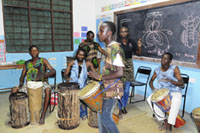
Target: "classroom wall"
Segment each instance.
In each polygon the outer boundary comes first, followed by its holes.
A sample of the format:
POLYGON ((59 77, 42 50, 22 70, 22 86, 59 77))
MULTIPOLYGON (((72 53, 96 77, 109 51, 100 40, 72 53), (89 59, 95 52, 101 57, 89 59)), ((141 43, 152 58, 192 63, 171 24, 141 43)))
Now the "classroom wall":
MULTIPOLYGON (((134 3, 134 0, 96 0, 95 5, 96 12, 96 16, 112 16, 112 21, 114 21, 114 12, 119 11, 130 9, 142 6, 149 5, 156 3, 165 2, 171 0, 137 0, 138 3, 134 3)), ((200 80, 199 76, 200 72, 200 69, 191 68, 183 67, 179 66, 181 73, 189 74, 190 78, 188 92, 187 91, 186 105, 185 109, 187 112, 191 112, 194 108, 199 107, 200 107, 200 101, 200 91, 199 86, 200 80)), ((135 60, 133 61, 134 65, 134 72, 136 73, 137 70, 139 66, 147 66, 151 67, 153 71, 152 70, 151 76, 153 73, 154 69, 160 65, 160 63, 156 63, 138 60, 135 60)), ((143 88, 136 88, 136 94, 140 94, 140 95, 144 94, 144 90, 141 89, 143 88)), ((148 97, 151 93, 151 90, 149 86, 148 87, 147 91, 147 95, 148 97)))
MULTIPOLYGON (((83 27, 87 28, 87 30, 95 30, 95 1, 93 0, 73 0, 73 32, 76 33, 74 40, 73 47, 74 45, 74 51, 73 51, 63 52, 42 52, 41 51, 40 56, 46 58, 50 63, 56 70, 57 74, 57 83, 61 83, 61 69, 66 68, 66 56, 73 56, 74 52, 78 47, 78 45, 77 41, 80 42, 85 38, 82 34, 82 32, 84 36, 87 31, 83 31, 82 28, 83 27), (76 44, 75 42, 76 39, 76 44)), ((15 86, 19 84, 19 78, 22 70, 20 69, 11 69, 7 70, 0 70, 0 91, 4 88, 9 88, 15 86)), ((11 62, 16 61, 21 59, 26 60, 31 58, 29 54, 27 53, 6 53, 6 62, 11 62)), ((3 19, 2 10, 2 0, 0 0, 0 37, 4 37, 3 19)))
MULTIPOLYGON (((82 31, 81 27, 87 27, 87 30, 92 30, 97 32, 96 21, 97 16, 111 16, 112 21, 114 12, 137 7, 165 1, 168 0, 136 0, 141 2, 133 5, 128 4, 135 0, 78 0, 73 0, 73 23, 74 23, 73 27, 74 37, 74 49, 77 49, 78 45, 77 42, 78 42, 85 38, 81 36, 81 32, 82 33, 87 31, 82 31), (127 5, 123 5, 125 1, 127 5)), ((190 77, 189 89, 188 89, 186 105, 186 111, 190 112, 196 107, 200 107, 200 102, 199 104, 200 98, 199 96, 200 92, 199 87, 200 79, 198 78, 200 69, 188 68, 184 67, 180 67, 181 72, 189 75, 190 77)), ((57 83, 61 83, 61 79, 60 70, 66 67, 66 56, 72 56, 74 51, 69 52, 56 52, 40 53, 41 57, 44 57, 48 59, 52 66, 56 69, 57 73, 57 83)), ((11 69, 13 70, 0 70, 0 88, 6 88, 14 86, 18 84, 20 73, 21 75, 21 70, 11 69)), ((16 60, 22 59, 26 60, 30 58, 29 53, 7 53, 6 58, 7 62, 15 61, 16 60)), ((139 66, 150 66, 153 70, 158 67, 160 63, 155 63, 138 60, 134 60, 134 71, 136 71, 139 66)), ((3 28, 2 21, 3 23, 2 14, 2 5, 1 7, 2 0, 0 0, 0 36, 4 36, 3 28)), ((136 93, 141 94, 144 92, 137 89, 136 93)), ((150 88, 148 87, 147 95, 149 95, 151 92, 150 88)))

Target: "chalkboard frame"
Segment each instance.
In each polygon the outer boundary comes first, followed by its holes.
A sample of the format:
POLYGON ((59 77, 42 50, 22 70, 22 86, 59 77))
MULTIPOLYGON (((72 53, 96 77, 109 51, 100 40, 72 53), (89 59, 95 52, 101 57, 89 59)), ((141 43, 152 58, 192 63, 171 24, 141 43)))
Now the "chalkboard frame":
MULTIPOLYGON (((126 10, 125 10, 114 12, 114 22, 117 26, 118 28, 118 26, 117 22, 118 18, 117 16, 121 14, 129 13, 139 11, 155 8, 163 7, 172 5, 185 3, 188 2, 197 1, 195 0, 178 0, 174 1, 167 1, 159 3, 157 3, 149 5, 138 7, 126 10)), ((189 62, 187 62, 175 60, 172 61, 172 64, 180 66, 195 68, 196 68, 200 69, 200 37, 199 40, 197 52, 197 58, 195 63, 189 62)), ((154 58, 143 56, 133 56, 134 61, 135 60, 139 60, 153 62, 160 62, 160 59, 156 58, 154 58)))

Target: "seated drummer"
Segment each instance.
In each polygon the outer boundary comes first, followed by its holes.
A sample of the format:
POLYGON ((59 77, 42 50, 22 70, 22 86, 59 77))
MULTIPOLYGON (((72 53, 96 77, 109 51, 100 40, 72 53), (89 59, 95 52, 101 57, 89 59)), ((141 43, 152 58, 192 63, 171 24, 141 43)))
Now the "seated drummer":
POLYGON ((152 90, 152 92, 154 92, 158 89, 166 88, 169 89, 172 97, 171 102, 172 100, 171 107, 169 112, 168 121, 166 118, 165 113, 161 111, 161 109, 156 106, 157 105, 151 103, 151 98, 152 94, 148 97, 147 101, 149 105, 151 108, 152 110, 152 106, 153 106, 155 113, 156 118, 160 121, 163 121, 164 119, 164 123, 160 126, 159 125, 159 130, 166 130, 166 132, 172 132, 172 125, 175 125, 177 114, 178 116, 179 109, 181 105, 182 96, 181 89, 184 85, 183 79, 182 78, 180 74, 180 70, 179 70, 178 66, 170 65, 172 61, 173 55, 170 53, 165 53, 162 55, 161 62, 161 66, 155 69, 154 73, 151 79, 149 84, 152 90), (156 78, 157 78, 157 88, 154 87, 153 83, 156 78))
MULTIPOLYGON (((65 79, 66 77, 66 82, 75 82, 79 84, 80 89, 84 88, 86 84, 88 76, 88 70, 95 71, 95 69, 90 61, 85 61, 87 54, 86 56, 86 51, 81 48, 80 47, 77 51, 76 55, 76 59, 70 62, 64 74, 65 79)), ((83 120, 84 119, 87 117, 87 106, 82 104, 81 103, 80 110, 80 116, 83 120)))
POLYGON ((23 91, 27 92, 26 87, 26 85, 24 85, 24 80, 26 75, 26 80, 29 81, 43 81, 43 90, 45 90, 45 98, 43 110, 41 115, 39 124, 44 124, 45 122, 45 115, 48 107, 50 95, 51 89, 50 85, 47 82, 47 78, 56 74, 56 73, 55 69, 51 66, 47 60, 47 59, 39 57, 39 50, 38 46, 34 45, 31 45, 29 49, 29 54, 31 55, 32 59, 26 61, 24 66, 22 72, 20 79, 20 83, 19 88, 13 88, 11 92, 12 93, 14 93, 18 91, 23 91), (50 70, 48 71, 50 72, 46 72, 46 69, 50 70))

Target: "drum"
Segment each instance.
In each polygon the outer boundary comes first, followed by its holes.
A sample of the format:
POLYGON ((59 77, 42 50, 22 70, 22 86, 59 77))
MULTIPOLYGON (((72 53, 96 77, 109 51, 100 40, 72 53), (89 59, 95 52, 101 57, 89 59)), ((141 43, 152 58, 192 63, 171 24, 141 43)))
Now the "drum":
MULTIPOLYGON (((88 121, 88 125, 91 127, 98 128, 98 113, 93 111, 89 109, 88 121)), ((112 115, 112 117, 116 125, 118 125, 119 121, 119 117, 116 113, 115 110, 112 115)))
POLYGON ((89 109, 88 118, 88 125, 91 127, 98 128, 98 113, 93 111, 89 109))
POLYGON ((85 103, 87 104, 87 105, 91 110, 96 112, 101 111, 102 107, 103 98, 103 94, 101 94, 97 96, 95 95, 99 94, 101 91, 99 82, 94 81, 92 82, 87 85, 80 91, 78 95, 79 95, 80 99, 85 103), (94 98, 95 96, 97 97, 95 98, 94 98))
POLYGON ((29 115, 28 102, 28 97, 26 93, 22 92, 15 92, 17 93, 13 93, 9 96, 10 102, 10 106, 11 122, 11 126, 14 128, 20 128, 28 125, 29 123, 29 117, 30 119, 29 115))
POLYGON ((197 108, 196 108, 192 111, 191 116, 192 119, 194 123, 195 123, 199 133, 200 131, 200 107, 199 107, 197 108))
POLYGON ((151 101, 157 105, 163 112, 168 112, 170 110, 171 102, 171 96, 168 89, 160 89, 155 92, 154 93, 151 98, 151 101))
MULTIPOLYGON (((155 92, 154 93, 151 98, 151 101, 157 105, 164 113, 165 111, 167 115, 169 115, 169 111, 171 107, 171 100, 172 98, 170 94, 169 90, 164 88, 165 89, 160 89, 155 92)), ((181 118, 179 114, 176 119, 176 122, 174 127, 178 128, 184 126, 186 122, 186 121, 181 118)))
POLYGON ((78 83, 71 82, 69 83, 60 83, 58 86, 58 114, 57 112, 58 124, 59 128, 64 129, 68 129, 66 130, 73 129, 79 126, 80 122, 80 101, 78 96, 78 92, 80 91, 78 83))
POLYGON ((28 81, 27 83, 28 97, 29 97, 28 99, 29 103, 30 119, 30 123, 34 125, 35 124, 39 124, 40 118, 40 112, 42 108, 42 96, 43 84, 42 82, 32 81, 28 81))

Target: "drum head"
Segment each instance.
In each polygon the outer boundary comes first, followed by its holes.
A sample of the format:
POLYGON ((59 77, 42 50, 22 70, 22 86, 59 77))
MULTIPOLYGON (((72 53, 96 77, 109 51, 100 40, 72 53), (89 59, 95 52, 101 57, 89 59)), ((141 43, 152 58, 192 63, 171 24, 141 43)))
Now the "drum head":
POLYGON ((200 119, 200 107, 196 108, 192 111, 192 116, 197 119, 200 119))
POLYGON ((23 92, 15 92, 17 93, 12 93, 10 96, 10 97, 15 98, 23 98, 27 97, 27 94, 23 92))
POLYGON ((83 88, 78 94, 79 97, 80 95, 80 99, 84 99, 90 96, 96 92, 99 88, 100 86, 99 82, 94 81, 90 83, 83 88))
POLYGON ((169 93, 169 90, 165 88, 164 89, 160 89, 155 92, 154 93, 151 98, 152 103, 153 102, 157 102, 160 101, 166 97, 169 93))
POLYGON ((78 83, 74 82, 69 82, 67 83, 62 83, 58 84, 58 91, 61 92, 65 92, 67 90, 77 90, 78 89, 79 90, 80 89, 78 83))

